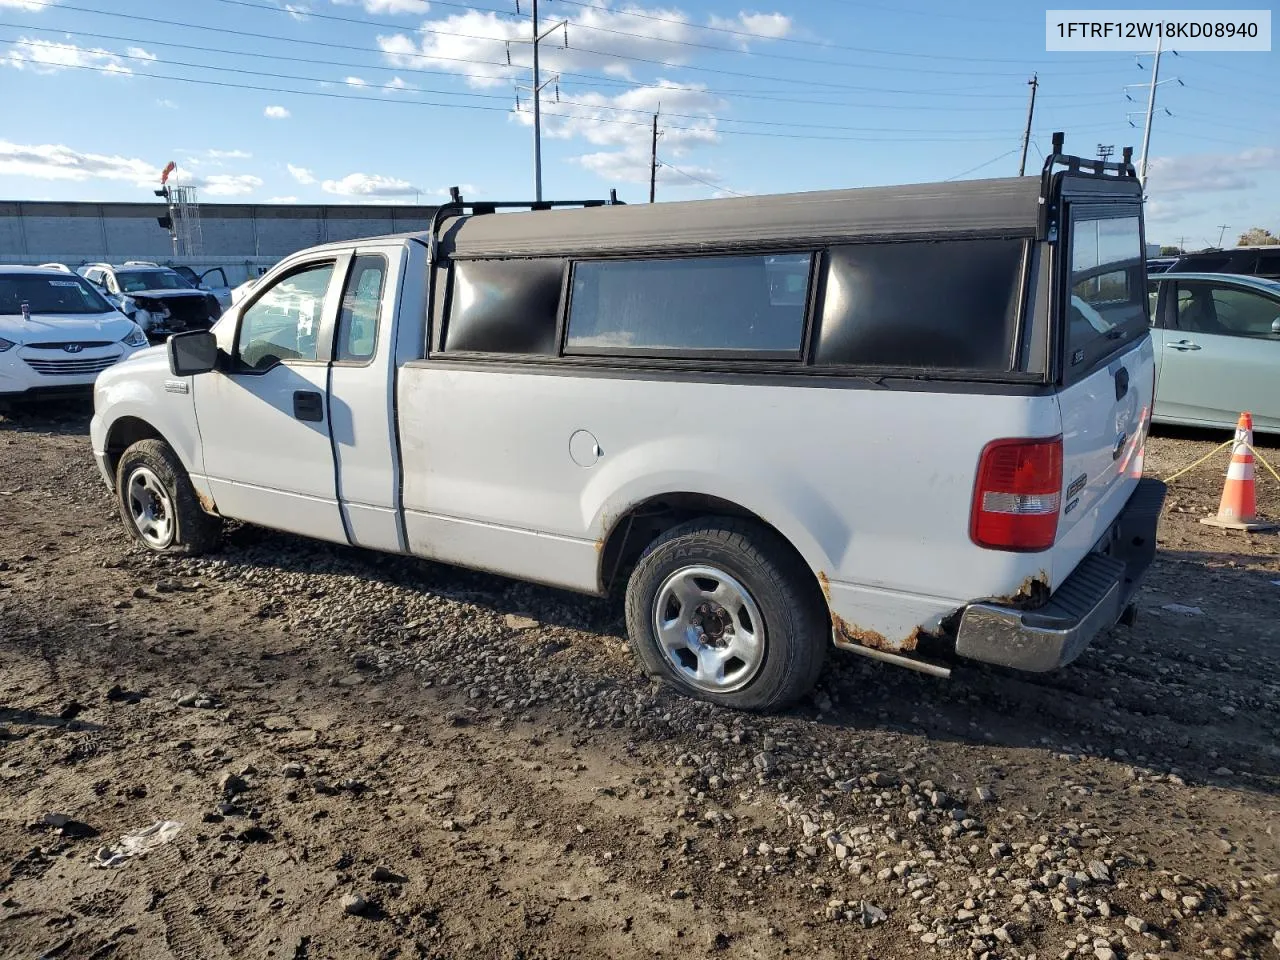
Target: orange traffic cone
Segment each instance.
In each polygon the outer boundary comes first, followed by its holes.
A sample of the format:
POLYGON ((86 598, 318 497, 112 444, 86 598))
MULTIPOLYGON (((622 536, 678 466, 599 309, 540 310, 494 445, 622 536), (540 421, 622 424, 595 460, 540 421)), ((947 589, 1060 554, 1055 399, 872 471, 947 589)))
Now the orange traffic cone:
POLYGON ((1239 418, 1235 435, 1231 462, 1228 468, 1217 516, 1202 519, 1201 523, 1228 529, 1248 531, 1269 530, 1275 528, 1275 524, 1260 521, 1256 515, 1255 471, 1254 465, 1252 420, 1250 412, 1242 412, 1239 418))

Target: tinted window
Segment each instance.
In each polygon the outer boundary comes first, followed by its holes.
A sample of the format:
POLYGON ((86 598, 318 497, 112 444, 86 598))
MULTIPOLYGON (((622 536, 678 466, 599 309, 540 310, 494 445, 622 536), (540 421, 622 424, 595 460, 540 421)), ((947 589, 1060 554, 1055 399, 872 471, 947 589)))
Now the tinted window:
POLYGON ((1177 299, 1177 329, 1188 332, 1219 335, 1269 338, 1273 337, 1273 324, 1280 319, 1280 300, 1254 292, 1212 283, 1188 281, 1178 284, 1177 299))
POLYGON ((31 314, 57 314, 61 315, 94 314, 113 312, 114 308, 84 280, 71 274, 55 276, 0 274, 0 315, 20 315, 24 302, 31 314))
POLYGON ((1088 363, 1112 352, 1123 344, 1145 334, 1148 327, 1148 298, 1139 218, 1135 216, 1101 218, 1076 218, 1072 223, 1069 293, 1066 315, 1068 326, 1066 367, 1070 369, 1088 363))
POLYGON ((445 351, 479 351, 521 354, 555 354, 557 325, 565 261, 556 259, 458 261, 452 267, 452 295, 445 342, 445 351))
POLYGON ((834 247, 830 250, 815 363, 1005 371, 1010 368, 1025 244, 1018 240, 965 240, 955 241, 866 244, 834 247))
POLYGON ((240 364, 254 370, 265 370, 284 360, 315 360, 318 356, 318 333, 324 300, 334 268, 333 262, 309 266, 279 279, 243 313, 237 344, 240 364))
POLYGON ((585 262, 574 265, 567 350, 580 353, 629 352, 653 354, 750 355, 756 357, 798 358, 803 336, 811 260, 811 254, 770 255, 585 262))
POLYGON ((387 265, 383 256, 368 255, 355 257, 343 297, 338 323, 338 340, 334 359, 340 361, 363 362, 371 359, 375 351, 380 320, 383 288, 387 265))
POLYGON ((1273 251, 1264 251, 1260 253, 1256 271, 1258 275, 1270 278, 1280 278, 1280 249, 1273 251))

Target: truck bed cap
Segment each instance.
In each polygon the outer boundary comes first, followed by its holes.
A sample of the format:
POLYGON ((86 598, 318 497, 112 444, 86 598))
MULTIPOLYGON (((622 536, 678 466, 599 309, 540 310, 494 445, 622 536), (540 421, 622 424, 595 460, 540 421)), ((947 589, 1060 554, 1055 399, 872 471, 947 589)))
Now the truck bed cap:
POLYGON ((1042 183, 1037 176, 972 181, 863 188, 641 205, 621 205, 465 216, 445 225, 439 252, 453 258, 508 257, 709 248, 785 243, 818 243, 838 240, 1035 234, 1042 183))

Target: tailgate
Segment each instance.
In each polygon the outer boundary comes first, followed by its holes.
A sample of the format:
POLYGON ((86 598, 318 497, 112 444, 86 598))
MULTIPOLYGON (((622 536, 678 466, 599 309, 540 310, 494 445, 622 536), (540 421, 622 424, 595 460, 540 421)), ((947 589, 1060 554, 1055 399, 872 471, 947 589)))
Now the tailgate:
POLYGON ((1136 487, 1142 471, 1142 450, 1150 420, 1154 385, 1154 355, 1150 337, 1143 337, 1134 347, 1062 390, 1058 397, 1063 425, 1063 503, 1052 571, 1054 590, 1072 571, 1081 559, 1104 537, 1136 487))

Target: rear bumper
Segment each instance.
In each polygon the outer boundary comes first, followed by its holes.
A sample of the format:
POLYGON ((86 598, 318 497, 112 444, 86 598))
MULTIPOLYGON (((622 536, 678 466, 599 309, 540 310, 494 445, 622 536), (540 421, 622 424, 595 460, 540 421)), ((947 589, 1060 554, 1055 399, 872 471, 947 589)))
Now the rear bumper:
POLYGON ((1088 554, 1045 605, 1032 610, 991 603, 972 603, 963 610, 956 637, 956 652, 959 656, 1032 672, 1046 672, 1075 661, 1097 634, 1114 625, 1129 602, 1155 556, 1157 527, 1166 492, 1165 485, 1156 479, 1142 479, 1097 551, 1088 554))

